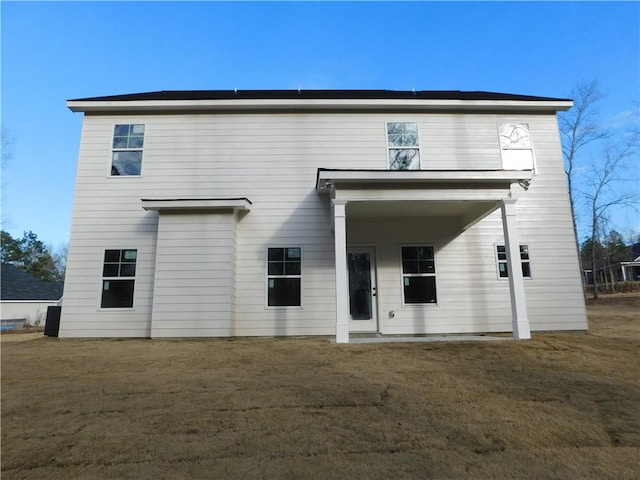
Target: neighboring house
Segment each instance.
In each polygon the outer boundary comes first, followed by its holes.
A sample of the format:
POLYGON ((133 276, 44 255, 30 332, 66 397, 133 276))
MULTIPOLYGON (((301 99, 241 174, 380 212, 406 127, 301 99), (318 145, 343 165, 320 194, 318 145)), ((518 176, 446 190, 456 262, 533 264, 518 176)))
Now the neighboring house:
POLYGON ((48 306, 59 306, 62 298, 64 281, 41 281, 11 264, 1 263, 0 290, 1 302, 0 307, 0 315, 3 324, 10 324, 44 326, 48 306))
POLYGON ((620 274, 617 280, 620 281, 635 281, 640 280, 640 257, 637 257, 627 262, 620 262, 619 265, 620 274))
POLYGON ((69 109, 84 114, 60 337, 201 337, 335 335, 337 342, 346 342, 356 332, 396 335, 512 332, 515 338, 529 339, 531 330, 586 330, 587 321, 556 114, 573 106, 571 100, 484 92, 437 91, 305 90, 301 91, 169 91, 69 100, 69 109))
MULTIPOLYGON (((629 261, 624 261, 607 265, 600 266, 597 270, 597 278, 599 283, 608 283, 612 281, 617 282, 623 282, 636 281, 640 280, 640 257, 631 257, 629 261)), ((583 271, 584 276, 587 284, 593 284, 593 270, 586 267, 583 271)))

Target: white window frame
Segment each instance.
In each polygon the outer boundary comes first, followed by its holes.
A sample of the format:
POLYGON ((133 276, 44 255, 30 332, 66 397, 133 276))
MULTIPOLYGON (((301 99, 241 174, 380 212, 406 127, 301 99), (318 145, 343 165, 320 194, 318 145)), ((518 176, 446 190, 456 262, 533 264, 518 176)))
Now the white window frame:
POLYGON ((107 312, 120 311, 131 311, 135 310, 136 304, 136 294, 137 276, 139 269, 139 257, 140 249, 132 247, 110 247, 102 249, 102 257, 100 265, 100 276, 98 300, 98 310, 107 312), (121 280, 131 280, 134 282, 133 289, 132 307, 102 307, 102 296, 104 285, 104 281, 118 281, 121 280), (124 250, 132 250, 136 251, 135 274, 132 276, 104 276, 105 254, 107 250, 117 250, 121 252, 124 250))
POLYGON ((532 136, 530 123, 528 120, 516 119, 505 119, 497 122, 497 127, 498 147, 500 151, 501 159, 501 165, 504 169, 505 156, 504 152, 517 150, 524 151, 529 151, 531 156, 532 168, 534 175, 537 174, 537 168, 534 145, 532 136), (529 147, 520 147, 516 145, 505 148, 503 147, 502 134, 502 125, 526 125, 527 131, 528 133, 529 147))
POLYGON ((265 252, 265 275, 264 304, 266 309, 285 310, 300 310, 303 308, 304 290, 303 288, 304 284, 304 248, 300 245, 271 245, 266 247, 265 252), (276 305, 269 305, 269 282, 270 278, 300 278, 300 305, 284 305, 280 306, 276 305), (285 249, 292 248, 300 248, 300 275, 269 275, 269 249, 278 249, 279 248, 285 249))
POLYGON ((143 174, 143 159, 144 145, 147 134, 147 125, 143 122, 133 122, 129 123, 114 123, 112 130, 110 148, 111 154, 108 167, 108 178, 140 178, 143 174), (114 153, 127 152, 136 152, 140 151, 140 172, 136 175, 112 175, 113 161, 114 153), (144 129, 143 138, 143 143, 142 147, 129 148, 127 147, 114 147, 115 131, 118 126, 125 126, 142 125, 144 129))
MULTIPOLYGON (((504 243, 495 243, 494 246, 494 252, 496 264, 496 274, 498 280, 508 280, 509 276, 508 275, 508 259, 505 258, 504 260, 500 259, 499 256, 498 248, 501 247, 505 248, 505 252, 504 253, 506 258, 506 246, 504 243), (507 275, 505 276, 500 276, 500 264, 505 264, 507 268, 506 267, 507 275)), ((521 269, 523 264, 528 264, 529 274, 528 276, 525 276, 523 271, 523 278, 526 280, 532 279, 533 275, 531 257, 531 249, 529 244, 523 244, 525 243, 519 245, 520 263, 521 269), (522 247, 526 247, 528 259, 522 259, 522 247)))
POLYGON ((396 121, 385 121, 385 134, 386 154, 387 170, 392 171, 403 171, 401 170, 391 170, 391 161, 390 152, 393 148, 394 150, 398 149, 407 149, 418 150, 418 169, 406 170, 409 171, 418 171, 422 169, 422 152, 420 146, 420 131, 419 122, 413 121, 398 120, 396 121), (389 138, 388 125, 394 123, 408 123, 416 125, 417 137, 417 146, 391 146, 389 143, 389 138))
POLYGON ((410 244, 401 244, 399 250, 400 283, 401 287, 402 302, 402 306, 412 308, 418 307, 421 308, 438 306, 439 299, 437 281, 438 272, 437 274, 436 248, 435 245, 426 243, 414 243, 410 244), (416 274, 405 274, 404 270, 402 250, 403 247, 429 247, 433 249, 434 273, 416 274), (436 302, 430 303, 407 303, 405 299, 404 284, 405 275, 407 277, 423 277, 432 276, 435 280, 435 284, 436 302))

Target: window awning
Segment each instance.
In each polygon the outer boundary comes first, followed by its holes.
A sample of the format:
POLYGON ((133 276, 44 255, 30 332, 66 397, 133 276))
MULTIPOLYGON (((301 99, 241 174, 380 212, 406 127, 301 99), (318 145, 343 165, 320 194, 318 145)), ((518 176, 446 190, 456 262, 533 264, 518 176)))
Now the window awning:
POLYGON ((252 203, 247 197, 236 197, 234 198, 191 198, 169 199, 141 199, 142 204, 142 208, 148 211, 209 211, 213 212, 218 211, 249 211, 252 203))

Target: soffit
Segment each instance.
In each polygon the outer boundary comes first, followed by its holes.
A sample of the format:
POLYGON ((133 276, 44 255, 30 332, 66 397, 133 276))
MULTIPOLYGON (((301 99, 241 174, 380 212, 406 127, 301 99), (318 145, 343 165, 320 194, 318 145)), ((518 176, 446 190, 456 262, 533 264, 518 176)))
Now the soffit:
POLYGON ((419 221, 437 221, 441 219, 454 222, 462 231, 470 227, 500 207, 502 201, 511 197, 512 184, 518 183, 527 188, 533 176, 532 171, 488 170, 439 170, 399 171, 377 170, 342 170, 318 169, 316 188, 318 193, 327 194, 333 202, 346 204, 347 218, 362 217, 414 217, 419 221))
MULTIPOLYGON (((456 217, 464 214, 480 202, 469 201, 368 201, 366 202, 355 201, 347 203, 346 212, 348 217, 417 217, 426 218, 456 217)), ((489 208, 494 209, 496 202, 482 202, 489 208)))

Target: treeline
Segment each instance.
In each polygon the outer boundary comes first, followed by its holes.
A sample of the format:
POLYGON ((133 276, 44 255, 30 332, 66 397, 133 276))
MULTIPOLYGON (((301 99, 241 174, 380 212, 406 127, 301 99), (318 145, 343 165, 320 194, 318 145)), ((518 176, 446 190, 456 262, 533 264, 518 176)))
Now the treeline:
POLYGON ((636 211, 640 197, 638 189, 637 166, 639 158, 640 138, 639 109, 635 106, 625 113, 623 124, 615 126, 611 121, 599 122, 599 105, 605 96, 595 80, 579 82, 570 94, 575 104, 568 112, 559 115, 559 120, 565 164, 577 243, 579 231, 588 231, 588 238, 580 247, 583 270, 592 270, 593 296, 598 299, 598 273, 604 268, 608 269, 612 281, 614 277, 610 266, 629 259, 623 254, 622 241, 619 232, 611 231, 606 236, 604 227, 623 212, 636 211))
POLYGON ((22 238, 15 238, 5 230, 1 231, 0 258, 3 263, 10 263, 38 279, 47 281, 58 280, 64 280, 66 265, 67 250, 66 246, 56 250, 44 244, 32 231, 24 232, 22 238))
POLYGON ((612 230, 601 240, 596 239, 595 244, 590 237, 582 243, 580 251, 583 269, 587 270, 593 268, 592 259, 595 255, 596 261, 595 267, 598 269, 604 268, 624 262, 630 261, 634 259, 634 255, 631 249, 631 245, 626 244, 622 235, 614 230, 612 230))

